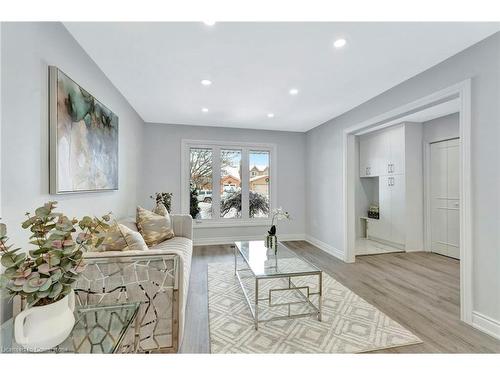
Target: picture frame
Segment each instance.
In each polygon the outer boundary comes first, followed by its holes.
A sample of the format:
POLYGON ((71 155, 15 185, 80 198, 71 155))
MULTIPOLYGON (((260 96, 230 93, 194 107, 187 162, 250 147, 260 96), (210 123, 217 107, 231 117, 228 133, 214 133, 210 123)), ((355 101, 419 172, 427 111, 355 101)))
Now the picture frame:
POLYGON ((49 188, 50 194, 61 194, 115 191, 119 189, 119 119, 116 114, 56 66, 49 66, 49 188))

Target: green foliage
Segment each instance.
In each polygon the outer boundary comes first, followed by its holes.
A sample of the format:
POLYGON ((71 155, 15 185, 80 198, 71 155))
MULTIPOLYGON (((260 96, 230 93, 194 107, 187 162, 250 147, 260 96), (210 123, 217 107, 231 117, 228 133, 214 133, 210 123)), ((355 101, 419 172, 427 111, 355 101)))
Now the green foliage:
POLYGON ((192 183, 191 182, 190 191, 190 214, 193 219, 196 219, 200 211, 200 210, 198 206, 198 194, 196 186, 192 183))
MULTIPOLYGON (((269 203, 267 198, 263 195, 253 191, 249 191, 249 205, 250 217, 258 216, 256 215, 261 214, 269 214, 269 203)), ((232 208, 236 208, 239 213, 241 210, 241 204, 242 200, 241 190, 225 195, 221 200, 221 216, 226 215, 232 208)))
POLYGON ((169 213, 171 213, 171 201, 173 194, 171 193, 162 192, 158 192, 153 195, 149 198, 154 199, 156 204, 162 203, 166 208, 169 213))
POLYGON ((57 202, 48 202, 43 206, 36 209, 34 215, 26 214, 27 218, 22 224, 22 228, 27 229, 31 232, 30 243, 36 247, 27 253, 19 252, 20 248, 12 249, 12 245, 7 245, 8 240, 5 224, 0 223, 0 262, 6 268, 0 278, 0 287, 6 290, 8 296, 13 297, 19 295, 25 298, 29 306, 42 305, 57 301, 71 292, 79 274, 84 270, 83 253, 91 247, 95 248, 99 247, 104 239, 104 234, 109 228, 110 214, 105 215, 101 218, 85 216, 80 220, 70 219, 62 214, 54 212, 57 202), (77 228, 82 231, 76 235, 77 228))

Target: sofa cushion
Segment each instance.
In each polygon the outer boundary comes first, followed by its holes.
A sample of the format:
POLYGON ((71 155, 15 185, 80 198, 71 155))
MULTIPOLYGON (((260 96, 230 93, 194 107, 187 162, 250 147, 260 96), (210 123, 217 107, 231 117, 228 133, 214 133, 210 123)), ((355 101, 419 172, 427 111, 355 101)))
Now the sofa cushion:
POLYGON ((158 202, 153 210, 153 212, 159 215, 165 216, 166 218, 167 216, 170 221, 170 216, 168 211, 164 204, 158 202))
POLYGON ((137 218, 136 220, 137 226, 147 245, 151 247, 156 245, 170 238, 174 237, 170 216, 159 215, 153 212, 138 206, 137 209, 137 218))
POLYGON ((136 224, 136 218, 134 217, 125 217, 118 220, 119 225, 120 224, 122 224, 128 228, 136 232, 140 232, 139 231, 136 224))
POLYGON ((176 237, 160 243, 150 249, 149 252, 158 252, 170 254, 176 254, 180 256, 179 279, 180 282, 179 289, 179 343, 182 343, 184 328, 184 323, 186 306, 190 279, 191 263, 193 247, 193 243, 192 240, 184 237, 176 237))
POLYGON ((107 252, 112 251, 129 251, 133 250, 140 251, 149 250, 145 242, 140 233, 134 231, 122 224, 116 223, 110 227, 110 229, 106 232, 106 236, 102 245, 102 250, 107 252))

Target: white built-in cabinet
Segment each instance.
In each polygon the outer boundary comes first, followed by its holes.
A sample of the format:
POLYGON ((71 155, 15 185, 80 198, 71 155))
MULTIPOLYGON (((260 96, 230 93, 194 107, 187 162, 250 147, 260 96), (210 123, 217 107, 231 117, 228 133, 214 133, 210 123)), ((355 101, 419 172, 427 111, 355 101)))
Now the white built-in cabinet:
POLYGON ((403 174, 405 167, 404 151, 405 141, 404 126, 398 126, 379 132, 363 136, 360 140, 360 177, 371 177, 395 174, 403 174))
POLYGON ((421 124, 405 123, 370 134, 360 136, 359 143, 359 154, 360 178, 378 178, 378 200, 380 216, 379 220, 370 220, 367 229, 367 236, 371 238, 385 241, 403 249, 422 250, 423 224, 422 157, 422 131, 421 124))

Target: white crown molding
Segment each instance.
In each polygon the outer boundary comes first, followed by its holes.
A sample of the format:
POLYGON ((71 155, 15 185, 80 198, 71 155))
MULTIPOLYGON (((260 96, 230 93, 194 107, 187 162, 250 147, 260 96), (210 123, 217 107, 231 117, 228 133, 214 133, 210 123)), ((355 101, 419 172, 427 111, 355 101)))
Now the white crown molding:
POLYGON ((494 319, 478 312, 473 310, 472 317, 472 325, 479 330, 495 338, 500 340, 500 321, 494 319))

